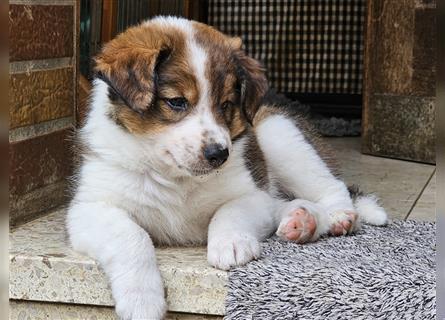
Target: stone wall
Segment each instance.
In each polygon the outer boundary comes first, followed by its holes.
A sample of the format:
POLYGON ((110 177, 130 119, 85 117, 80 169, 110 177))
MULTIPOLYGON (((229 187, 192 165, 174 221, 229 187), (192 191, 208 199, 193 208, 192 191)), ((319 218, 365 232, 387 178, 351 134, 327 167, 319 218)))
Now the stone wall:
POLYGON ((431 163, 435 162, 435 124, 436 38, 435 10, 436 0, 399 0, 395 1, 377 0, 368 0, 368 13, 366 29, 365 50, 365 77, 362 148, 364 153, 397 158, 431 163))
POLYGON ((72 171, 69 136, 76 120, 76 89, 77 7, 76 0, 12 0, 9 9, 9 59, 10 63, 9 80, 9 108, 10 112, 9 153, 10 223, 13 225, 33 218, 46 211, 61 205, 67 200, 67 178, 72 171))

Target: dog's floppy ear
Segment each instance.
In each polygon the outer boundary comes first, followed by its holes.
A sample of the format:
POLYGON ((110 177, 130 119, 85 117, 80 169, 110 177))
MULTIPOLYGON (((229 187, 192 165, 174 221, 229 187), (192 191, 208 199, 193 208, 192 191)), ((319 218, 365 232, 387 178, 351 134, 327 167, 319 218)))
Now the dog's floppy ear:
POLYGON ((261 100, 265 94, 268 88, 268 83, 264 69, 258 61, 246 55, 243 51, 240 50, 236 52, 235 58, 237 65, 237 69, 242 108, 247 119, 251 124, 260 105, 261 100))
POLYGON ((148 109, 152 104, 156 94, 156 87, 157 69, 160 63, 169 57, 170 49, 152 49, 135 46, 122 46, 112 41, 105 46, 100 54, 95 59, 96 64, 95 69, 97 77, 106 82, 118 97, 128 106, 137 112, 142 113, 148 109))

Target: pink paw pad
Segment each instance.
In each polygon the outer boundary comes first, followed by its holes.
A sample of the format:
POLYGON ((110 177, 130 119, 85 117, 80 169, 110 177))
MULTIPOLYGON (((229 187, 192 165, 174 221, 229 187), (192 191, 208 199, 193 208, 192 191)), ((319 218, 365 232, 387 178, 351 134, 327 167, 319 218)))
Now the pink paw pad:
POLYGON ((279 229, 278 233, 283 239, 294 241, 298 243, 304 243, 312 239, 315 232, 317 226, 315 218, 310 214, 304 208, 300 208, 291 213, 289 220, 279 229))
POLYGON ((348 211, 350 212, 346 212, 342 213, 344 217, 338 221, 332 224, 330 228, 330 234, 334 236, 340 236, 348 234, 350 234, 355 231, 355 227, 357 223, 358 217, 357 213, 348 211))

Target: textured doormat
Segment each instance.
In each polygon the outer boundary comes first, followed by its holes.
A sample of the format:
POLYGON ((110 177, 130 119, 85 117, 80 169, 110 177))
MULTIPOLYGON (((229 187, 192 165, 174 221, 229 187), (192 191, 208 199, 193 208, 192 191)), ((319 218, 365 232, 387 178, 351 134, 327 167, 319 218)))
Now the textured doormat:
POLYGON ((301 245, 283 241, 274 236, 263 244, 262 258, 230 271, 228 294, 226 302, 226 319, 330 319, 435 319, 436 308, 435 289, 436 285, 435 270, 435 223, 408 221, 397 221, 386 227, 363 226, 362 230, 354 236, 324 238, 315 243, 301 245))

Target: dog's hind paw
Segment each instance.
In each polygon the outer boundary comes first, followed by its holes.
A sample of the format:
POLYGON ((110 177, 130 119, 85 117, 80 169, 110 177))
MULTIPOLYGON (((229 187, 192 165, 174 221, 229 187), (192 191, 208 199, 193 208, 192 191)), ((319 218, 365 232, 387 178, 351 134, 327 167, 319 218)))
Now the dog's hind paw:
POLYGON ((358 214, 352 211, 338 211, 330 215, 331 222, 330 229, 330 234, 334 236, 339 236, 351 234, 359 229, 359 225, 358 214))
POLYGON ((304 243, 317 240, 320 234, 320 228, 319 209, 316 204, 303 200, 294 200, 284 207, 281 214, 282 218, 276 233, 278 236, 285 240, 294 241, 298 243, 304 243))

